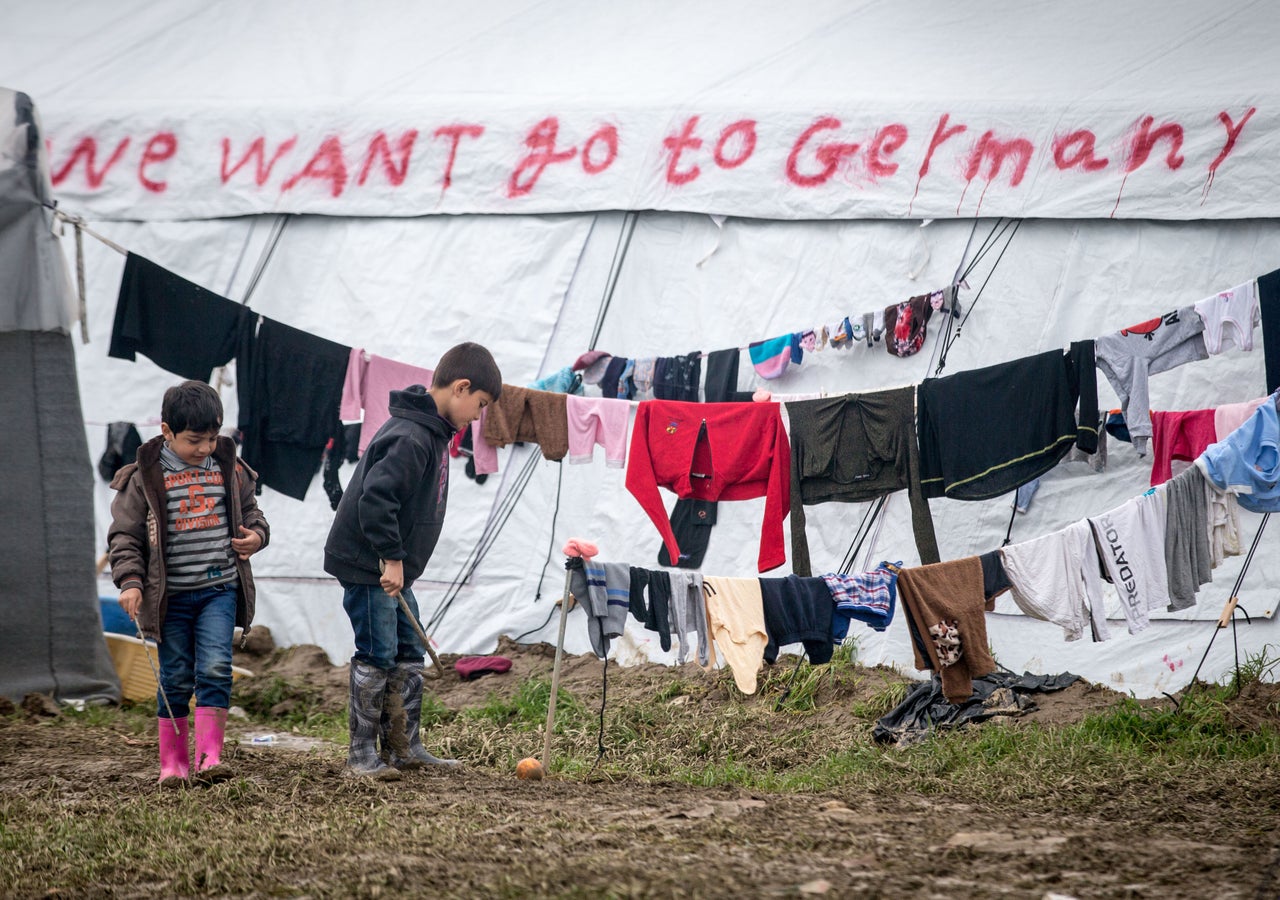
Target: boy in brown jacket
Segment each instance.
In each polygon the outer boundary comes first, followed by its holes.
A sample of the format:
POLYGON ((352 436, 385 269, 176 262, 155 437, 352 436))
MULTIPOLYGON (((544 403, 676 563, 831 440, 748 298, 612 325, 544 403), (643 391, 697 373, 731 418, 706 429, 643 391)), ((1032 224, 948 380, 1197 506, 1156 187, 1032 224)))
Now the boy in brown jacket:
POLYGON ((189 777, 188 724, 190 698, 196 694, 195 731, 197 779, 215 781, 228 775, 220 760, 230 696, 233 629, 238 625, 248 631, 254 614, 256 596, 248 558, 269 542, 269 527, 255 500, 256 475, 236 454, 233 440, 219 435, 224 411, 217 391, 201 381, 188 381, 167 390, 162 401, 162 434, 140 446, 135 462, 119 470, 110 486, 116 490, 108 539, 113 582, 121 591, 119 602, 145 636, 158 642, 161 689, 157 697, 161 786, 183 784, 189 777))

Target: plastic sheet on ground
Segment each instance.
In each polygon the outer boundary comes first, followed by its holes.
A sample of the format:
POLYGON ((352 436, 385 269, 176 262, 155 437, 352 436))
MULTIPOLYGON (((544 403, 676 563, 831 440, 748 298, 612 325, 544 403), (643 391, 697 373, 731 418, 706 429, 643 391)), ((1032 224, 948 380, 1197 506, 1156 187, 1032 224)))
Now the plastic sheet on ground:
POLYGON ((912 688, 901 703, 878 721, 872 735, 875 742, 905 745, 921 741, 936 729, 955 728, 982 722, 997 716, 1018 716, 1036 707, 1032 694, 1053 692, 1067 688, 1079 679, 1075 674, 1039 675, 1028 673, 1019 676, 1011 672, 996 672, 973 680, 974 694, 962 704, 952 704, 943 696, 940 679, 936 673, 931 679, 912 688))

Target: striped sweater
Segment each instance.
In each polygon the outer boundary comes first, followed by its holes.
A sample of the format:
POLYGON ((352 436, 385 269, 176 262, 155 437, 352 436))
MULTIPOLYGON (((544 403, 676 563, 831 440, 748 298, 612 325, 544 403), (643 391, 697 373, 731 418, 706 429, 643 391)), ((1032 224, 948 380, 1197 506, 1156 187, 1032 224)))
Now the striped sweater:
POLYGON ((222 472, 211 455, 198 466, 187 464, 165 445, 159 453, 164 476, 166 504, 165 568, 167 593, 171 594, 238 582, 227 512, 226 493, 222 472))

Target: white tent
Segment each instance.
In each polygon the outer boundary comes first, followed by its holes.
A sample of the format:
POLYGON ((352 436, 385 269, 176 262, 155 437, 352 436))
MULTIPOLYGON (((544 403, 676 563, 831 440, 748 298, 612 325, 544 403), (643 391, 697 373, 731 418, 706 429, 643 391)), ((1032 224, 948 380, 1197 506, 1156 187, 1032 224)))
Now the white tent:
MULTIPOLYGON (((1029 355, 1139 322, 1280 267, 1274 161, 1280 145, 1280 84, 1272 50, 1280 28, 1263 7, 1199 3, 955 4, 551 4, 498 0, 452 9, 397 2, 364 14, 343 3, 199 4, 0 3, 0 83, 32 95, 44 118, 57 200, 115 242, 238 302, 292 326, 423 367, 459 339, 492 347, 508 383, 523 384, 568 364, 591 344, 629 358, 723 349, 868 311, 947 284, 1001 215, 1022 221, 997 266, 998 247, 976 267, 960 302, 977 304, 947 360, 946 373, 1029 355)), ((488 652, 497 636, 538 630, 560 588, 559 543, 570 534, 595 538, 604 558, 656 566, 658 535, 613 469, 543 462, 434 634, 445 651, 488 652)), ((1059 628, 1021 616, 1009 602, 987 619, 996 658, 1012 670, 1071 671, 1144 697, 1183 686, 1198 663, 1241 560, 1220 567, 1193 610, 1158 616, 1147 631, 1101 643, 1063 643, 1059 628)), ((321 570, 321 548, 332 513, 318 483, 303 503, 266 491, 273 543, 254 564, 260 583, 259 619, 284 643, 317 642, 340 662, 351 647, 338 587, 321 570)), ((163 388, 177 379, 140 358, 136 365, 105 357, 122 257, 92 240, 87 250, 89 344, 76 346, 90 454, 101 452, 107 421, 132 420, 150 437, 163 388)), ((1015 520, 1013 540, 1028 539, 1114 507, 1146 487, 1149 463, 1115 443, 1103 475, 1065 464, 1047 477, 1029 512, 1015 520)), ((431 614, 486 528, 509 511, 503 502, 530 448, 502 452, 503 472, 480 487, 455 472, 446 533, 417 593, 431 614)), ((814 354, 769 388, 781 392, 866 390, 917 382, 933 373, 936 332, 919 356, 902 360, 865 347, 814 354)), ((1265 389, 1260 335, 1253 353, 1233 351, 1153 378, 1153 408, 1187 410, 1258 397, 1265 389)), ((978 503, 932 501, 944 559, 988 551, 1003 541, 1011 504, 1007 498, 978 503)), ((703 571, 731 575, 753 574, 763 500, 722 505, 703 571)), ((1238 630, 1243 655, 1280 639, 1271 615, 1280 574, 1275 532, 1265 533, 1240 595, 1254 622, 1238 630)), ((808 510, 814 566, 837 567, 865 509, 833 503, 808 510)), ((917 562, 905 496, 896 495, 865 559, 917 562)), ((856 626, 862 660, 911 666, 907 632, 900 621, 882 636, 856 626)), ((614 651, 623 659, 668 658, 635 622, 614 651)), ((1232 641, 1219 638, 1201 674, 1221 678, 1233 665, 1232 641)), ((109 490, 97 484, 98 544, 104 538, 109 490)), ((568 649, 587 650, 586 630, 576 621, 568 649)), ((744 357, 742 388, 756 386, 744 357)), ((1245 513, 1246 538, 1262 520, 1245 513)), ((555 639, 551 624, 531 636, 555 639)))

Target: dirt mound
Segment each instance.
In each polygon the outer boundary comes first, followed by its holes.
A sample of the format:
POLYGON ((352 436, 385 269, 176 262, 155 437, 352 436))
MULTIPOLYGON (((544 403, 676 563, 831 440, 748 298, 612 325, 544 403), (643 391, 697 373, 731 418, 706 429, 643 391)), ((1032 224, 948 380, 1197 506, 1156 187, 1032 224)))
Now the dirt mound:
MULTIPOLYGON (((653 662, 621 667, 610 661, 607 678, 607 705, 622 709, 669 695, 698 713, 710 713, 732 700, 746 705, 777 704, 794 669, 796 657, 784 656, 761 674, 761 690, 747 698, 736 691, 727 670, 705 671, 692 662, 678 667, 653 662)), ((237 697, 258 696, 268 690, 272 700, 265 709, 280 714, 296 709, 299 703, 309 703, 319 711, 338 712, 347 706, 348 666, 333 666, 320 648, 309 644, 277 649, 266 628, 256 627, 252 633, 256 640, 250 648, 237 652, 235 663, 255 672, 255 678, 237 683, 237 697)), ((493 698, 508 700, 530 679, 550 679, 556 650, 548 643, 519 644, 504 636, 491 654, 511 660, 510 671, 468 679, 460 676, 454 667, 461 654, 440 654, 441 668, 438 679, 430 666, 427 670, 427 688, 446 708, 456 711, 478 706, 493 698)), ((916 681, 893 669, 856 666, 819 668, 811 702, 824 726, 851 729, 866 724, 868 716, 886 713, 916 681)), ((1104 687, 1080 681, 1062 691, 1035 695, 1034 706, 1022 715, 1022 721, 1054 726, 1070 724, 1115 705, 1124 695, 1104 687)), ((561 660, 561 689, 597 704, 606 685, 602 662, 591 654, 567 655, 561 660)))
POLYGON ((1239 695, 1226 705, 1224 713, 1227 722, 1241 732, 1248 733, 1257 731, 1266 724, 1274 728, 1280 728, 1280 684, 1272 683, 1252 682, 1244 685, 1239 695))

